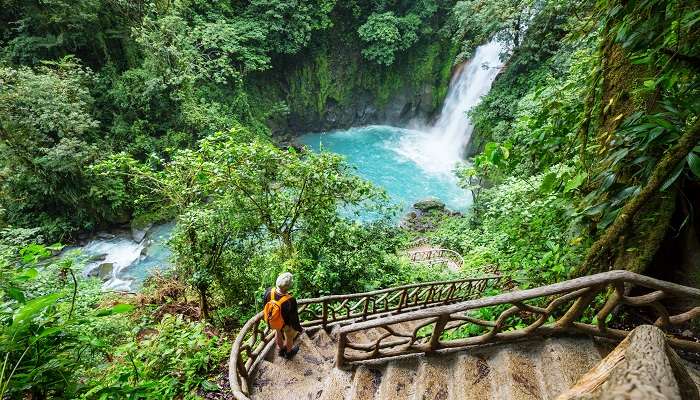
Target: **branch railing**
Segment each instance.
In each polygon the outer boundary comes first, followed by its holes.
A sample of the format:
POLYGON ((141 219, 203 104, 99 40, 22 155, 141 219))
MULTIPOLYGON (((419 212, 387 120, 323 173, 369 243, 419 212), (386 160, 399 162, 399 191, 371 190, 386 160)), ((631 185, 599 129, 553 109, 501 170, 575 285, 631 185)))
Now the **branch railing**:
MULTIPOLYGON (((327 327, 335 325, 365 321, 442 305, 454 303, 481 297, 486 287, 498 284, 501 277, 497 275, 489 275, 481 277, 437 282, 419 283, 369 292, 343 295, 336 295, 298 300, 298 308, 301 324, 306 328, 327 327)), ((264 358, 274 344, 274 332, 268 328, 262 317, 262 313, 258 313, 245 324, 234 341, 229 362, 229 380, 234 396, 237 400, 249 400, 251 374, 264 358)))
POLYGON ((414 251, 409 253, 409 259, 414 262, 422 262, 432 264, 451 261, 455 263, 459 269, 464 264, 464 260, 460 253, 453 250, 441 248, 433 248, 424 250, 414 251))
MULTIPOLYGON (((623 307, 627 309, 645 309, 652 314, 652 323, 668 333, 670 329, 700 317, 700 289, 674 284, 626 271, 611 271, 536 288, 487 297, 355 323, 339 328, 336 365, 341 368, 350 365, 411 356, 416 354, 449 352, 471 347, 565 333, 581 334, 618 340, 625 339, 629 330, 610 327, 608 323, 614 314, 623 307), (692 304, 683 311, 672 314, 661 301, 675 298, 681 299, 683 304, 692 304), (395 327, 408 324, 413 329, 402 332, 395 327), (375 330, 373 335, 353 334, 375 330)), ((670 335, 667 342, 678 349, 700 352, 700 342, 670 335)))

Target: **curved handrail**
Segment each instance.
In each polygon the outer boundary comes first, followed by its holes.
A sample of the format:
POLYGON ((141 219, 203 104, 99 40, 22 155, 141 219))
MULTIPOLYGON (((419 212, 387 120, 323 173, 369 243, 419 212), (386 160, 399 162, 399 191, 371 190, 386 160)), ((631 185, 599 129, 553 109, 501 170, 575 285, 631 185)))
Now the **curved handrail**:
MULTIPOLYGON (((528 337, 566 333, 581 333, 599 337, 618 339, 625 338, 629 331, 607 327, 608 317, 621 305, 633 307, 648 307, 657 314, 655 325, 663 329, 684 323, 700 316, 700 289, 688 287, 621 270, 617 270, 584 277, 545 286, 416 311, 374 320, 360 322, 343 327, 338 332, 338 355, 336 361, 337 367, 343 367, 347 363, 353 363, 404 356, 417 353, 453 351, 477 345, 520 340, 528 337), (672 316, 659 300, 671 297, 695 300, 695 305, 686 311, 672 316), (349 341, 349 333, 370 329, 383 329, 393 335, 382 335, 371 343, 357 343, 349 341), (389 326, 410 321, 418 322, 411 334, 396 334, 389 326), (475 325, 486 332, 477 336, 470 336, 458 330, 468 324, 475 325), (483 319, 473 311, 486 309, 497 313, 496 318, 483 319), (593 302, 602 294, 606 303, 598 310, 593 302), (580 321, 587 311, 589 318, 595 311, 595 322, 588 323, 580 321), (633 289, 642 290, 644 294, 630 295, 633 289), (346 346, 353 350, 352 355, 345 354, 346 346)), ((692 351, 700 351, 700 342, 669 337, 668 341, 672 346, 692 351)))
POLYGON ((418 262, 429 262, 445 260, 454 261, 458 267, 462 267, 464 264, 464 259, 461 254, 453 250, 444 248, 432 248, 429 249, 408 252, 411 261, 418 262))
MULTIPOLYGON (((487 286, 497 284, 501 278, 496 274, 482 277, 412 284, 369 292, 304 299, 298 300, 300 320, 305 328, 325 327, 358 320, 363 320, 442 305, 479 297, 487 286)), ((229 361, 229 379, 232 392, 237 400, 249 400, 250 386, 250 375, 265 356, 274 342, 274 332, 269 330, 260 312, 247 321, 234 341, 229 361)))

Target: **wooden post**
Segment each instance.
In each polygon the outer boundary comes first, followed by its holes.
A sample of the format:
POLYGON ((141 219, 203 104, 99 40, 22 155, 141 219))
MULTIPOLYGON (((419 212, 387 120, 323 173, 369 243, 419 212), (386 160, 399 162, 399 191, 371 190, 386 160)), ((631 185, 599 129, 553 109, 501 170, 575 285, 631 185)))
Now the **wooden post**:
POLYGON ((343 369, 345 362, 344 352, 346 346, 347 338, 345 333, 340 333, 338 336, 338 342, 336 358, 336 367, 339 369, 343 369))
POLYGON ((428 292, 425 299, 424 306, 424 307, 428 305, 434 293, 434 286, 432 285, 430 285, 428 292))
POLYGON ((430 339, 429 346, 431 352, 438 349, 440 345, 439 342, 440 337, 448 321, 448 316, 444 315, 441 315, 436 323, 432 334, 430 339))
POLYGON ((451 284, 450 287, 447 292, 446 296, 444 300, 445 303, 450 302, 452 299, 452 297, 456 291, 456 286, 455 284, 451 284))
POLYGON ((323 328, 326 328, 327 324, 328 316, 328 306, 327 301, 325 298, 322 303, 322 324, 323 328))
POLYGON ((397 310, 400 313, 407 299, 407 293, 408 295, 407 289, 403 289, 400 297, 400 301, 397 310))

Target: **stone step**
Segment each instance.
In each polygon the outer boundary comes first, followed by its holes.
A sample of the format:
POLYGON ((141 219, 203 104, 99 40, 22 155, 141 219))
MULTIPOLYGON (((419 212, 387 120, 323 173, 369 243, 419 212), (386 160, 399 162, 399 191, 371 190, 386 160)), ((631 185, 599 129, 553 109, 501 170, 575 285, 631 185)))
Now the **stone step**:
POLYGON ((552 339, 545 339, 540 351, 540 369, 543 380, 542 384, 547 398, 554 398, 571 387, 578 379, 601 361, 601 357, 591 338, 562 338, 552 339))
POLYGON ((306 375, 304 371, 299 371, 286 366, 280 365, 267 361, 262 361, 257 369, 251 396, 251 400, 268 400, 277 398, 283 392, 286 399, 297 400, 313 400, 319 391, 323 379, 314 378, 306 375))
POLYGON ((445 400, 449 399, 450 383, 454 379, 452 378, 453 372, 452 366, 454 360, 453 356, 441 355, 436 355, 432 356, 427 356, 422 359, 420 365, 416 380, 416 387, 415 400, 445 400))
POLYGON ((323 383, 322 391, 317 400, 343 400, 347 398, 351 389, 353 380, 353 373, 349 371, 345 371, 334 368, 329 372, 327 379, 323 383))
POLYGON ((351 400, 365 400, 380 399, 377 396, 383 373, 380 369, 361 365, 356 370, 354 375, 351 389, 348 398, 351 400))
POLYGON ((410 359, 406 360, 392 362, 387 365, 385 373, 382 377, 379 389, 379 399, 387 399, 406 400, 413 399, 415 394, 415 387, 416 379, 419 363, 418 359, 410 359))
POLYGON ((490 363, 489 356, 485 354, 459 354, 453 364, 453 376, 450 396, 450 400, 487 400, 492 399, 492 387, 494 374, 493 367, 490 363))

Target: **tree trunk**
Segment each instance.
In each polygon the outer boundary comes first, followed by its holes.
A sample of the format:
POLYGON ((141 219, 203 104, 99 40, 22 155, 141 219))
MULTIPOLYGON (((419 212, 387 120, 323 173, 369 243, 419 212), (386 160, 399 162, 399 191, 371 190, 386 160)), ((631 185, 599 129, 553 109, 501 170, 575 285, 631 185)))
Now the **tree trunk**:
POLYGON ((281 232, 281 236, 283 247, 284 253, 286 257, 290 258, 294 255, 294 250, 291 232, 285 230, 281 232))
POLYGON ((200 307, 202 314, 203 319, 206 321, 210 321, 209 307, 207 295, 207 289, 205 288, 199 288, 198 290, 200 297, 200 307))
POLYGON ((614 265, 615 251, 619 242, 640 210, 651 201, 653 197, 659 195, 659 190, 663 184, 669 177, 673 171, 687 156, 700 141, 700 120, 690 127, 687 131, 671 149, 665 154, 657 165, 648 181, 642 190, 624 206, 613 223, 606 231, 590 248, 584 261, 571 275, 576 276, 581 276, 611 269, 614 265))
POLYGON ((678 384, 674 376, 670 362, 666 354, 666 344, 665 337, 662 331, 652 325, 645 325, 635 329, 630 335, 632 336, 630 343, 625 352, 625 361, 613 371, 607 383, 603 386, 601 400, 626 399, 681 399, 678 384))

